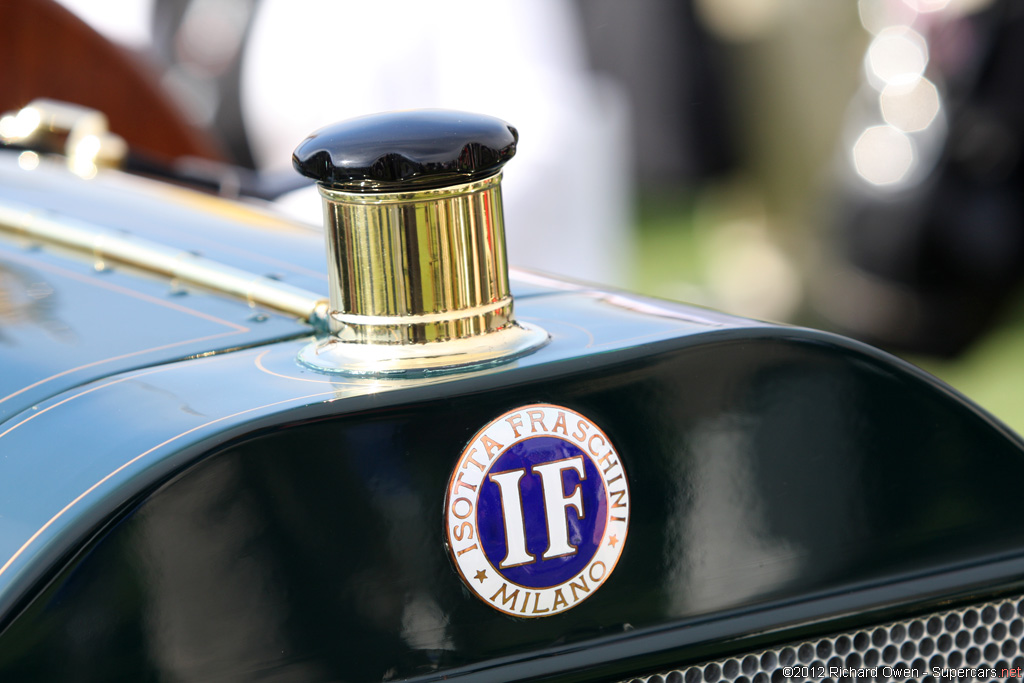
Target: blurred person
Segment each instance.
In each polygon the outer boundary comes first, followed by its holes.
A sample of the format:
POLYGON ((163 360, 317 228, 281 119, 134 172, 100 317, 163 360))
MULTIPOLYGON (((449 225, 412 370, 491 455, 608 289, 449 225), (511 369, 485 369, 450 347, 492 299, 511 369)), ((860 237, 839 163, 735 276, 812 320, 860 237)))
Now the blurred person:
MULTIPOLYGON (((197 125, 214 129, 232 161, 271 176, 290 172, 291 151, 310 131, 343 119, 381 111, 411 108, 443 108, 485 113, 503 118, 518 128, 521 135, 516 161, 503 183, 509 256, 511 264, 606 284, 624 285, 631 265, 632 178, 629 131, 629 104, 623 91, 610 79, 597 76, 589 68, 576 10, 571 0, 503 0, 481 4, 470 0, 350 2, 330 0, 151 0, 136 5, 127 23, 116 2, 101 6, 81 0, 62 0, 110 35, 139 47, 148 42, 164 65, 163 86, 173 93, 197 125), (150 25, 141 32, 139 17, 148 14, 150 25)), ((312 187, 279 198, 280 208, 305 221, 320 225, 320 201, 312 187)))
POLYGON ((1024 277, 1024 97, 1018 80, 1024 65, 1024 5, 1014 1, 892 2, 861 1, 862 22, 874 36, 865 54, 864 83, 850 110, 841 178, 830 205, 833 264, 818 281, 816 309, 843 332, 889 348, 950 356, 961 352, 993 325, 1024 277))

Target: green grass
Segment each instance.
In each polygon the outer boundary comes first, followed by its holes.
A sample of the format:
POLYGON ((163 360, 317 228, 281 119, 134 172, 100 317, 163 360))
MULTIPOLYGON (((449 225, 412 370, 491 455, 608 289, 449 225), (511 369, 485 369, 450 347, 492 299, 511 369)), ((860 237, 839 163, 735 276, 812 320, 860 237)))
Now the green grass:
POLYGON ((924 369, 942 379, 994 415, 1020 434, 1024 434, 1024 306, 1017 305, 1009 311, 1003 322, 961 356, 953 360, 940 360, 916 358, 910 359, 924 369))
POLYGON ((678 197, 653 195, 645 197, 639 204, 637 239, 635 246, 635 262, 632 271, 631 289, 644 294, 682 300, 688 292, 701 282, 702 261, 700 255, 704 249, 694 227, 695 206, 689 197, 678 197))

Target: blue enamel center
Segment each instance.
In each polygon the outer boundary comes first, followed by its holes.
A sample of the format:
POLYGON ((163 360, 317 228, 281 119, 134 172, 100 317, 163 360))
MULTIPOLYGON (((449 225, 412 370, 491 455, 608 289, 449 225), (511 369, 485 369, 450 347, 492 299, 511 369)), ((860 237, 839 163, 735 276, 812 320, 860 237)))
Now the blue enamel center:
POLYGON ((607 500, 604 486, 599 470, 587 455, 573 443, 558 438, 545 436, 525 440, 512 446, 496 460, 482 484, 477 504, 477 527, 483 550, 492 566, 508 580, 525 587, 546 588, 564 583, 580 574, 594 556, 603 537, 607 518, 607 500), (567 467, 560 471, 562 496, 570 498, 579 485, 582 508, 580 516, 575 506, 559 507, 562 519, 552 520, 556 524, 567 524, 569 545, 576 547, 571 554, 543 559, 550 543, 541 474, 533 469, 536 465, 581 457, 585 478, 575 468, 567 467), (526 550, 533 559, 527 563, 503 568, 501 564, 509 552, 501 489, 490 476, 518 470, 524 471, 518 482, 519 501, 511 504, 521 504, 526 550))

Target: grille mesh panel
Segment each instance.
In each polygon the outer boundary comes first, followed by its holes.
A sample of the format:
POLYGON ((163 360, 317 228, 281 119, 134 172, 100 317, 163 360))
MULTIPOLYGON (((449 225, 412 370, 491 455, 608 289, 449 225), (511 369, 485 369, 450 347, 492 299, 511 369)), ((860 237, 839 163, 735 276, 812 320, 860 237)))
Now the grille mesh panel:
POLYGON ((627 679, 633 683, 754 683, 837 680, 915 681, 964 680, 993 681, 1013 677, 1008 670, 1024 668, 1024 597, 1019 596, 905 620, 823 638, 795 643, 738 657, 727 658, 641 678, 627 679), (968 672, 960 678, 951 678, 950 669, 988 669, 993 671, 968 672), (947 677, 938 679, 931 674, 936 668, 947 677))

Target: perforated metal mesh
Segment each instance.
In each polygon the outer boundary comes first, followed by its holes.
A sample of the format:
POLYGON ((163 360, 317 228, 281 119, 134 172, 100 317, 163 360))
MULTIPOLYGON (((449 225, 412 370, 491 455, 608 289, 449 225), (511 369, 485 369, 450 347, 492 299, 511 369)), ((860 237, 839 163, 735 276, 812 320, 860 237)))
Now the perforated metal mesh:
POLYGON ((1024 597, 1019 596, 823 638, 790 644, 777 648, 629 680, 633 683, 753 683, 844 680, 908 681, 967 680, 991 681, 1020 678, 1024 670, 1024 597))

